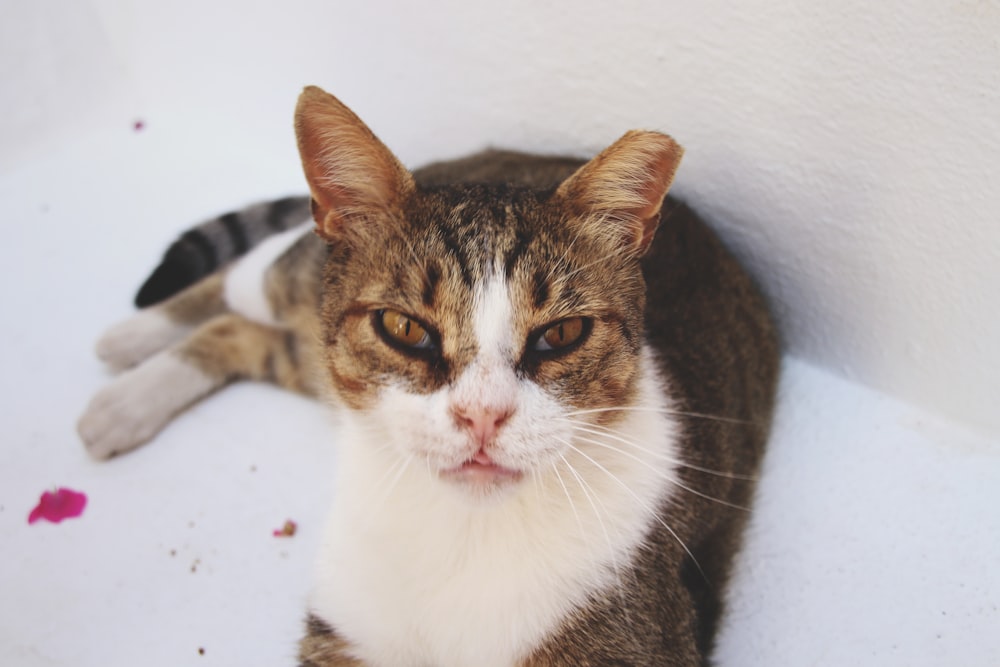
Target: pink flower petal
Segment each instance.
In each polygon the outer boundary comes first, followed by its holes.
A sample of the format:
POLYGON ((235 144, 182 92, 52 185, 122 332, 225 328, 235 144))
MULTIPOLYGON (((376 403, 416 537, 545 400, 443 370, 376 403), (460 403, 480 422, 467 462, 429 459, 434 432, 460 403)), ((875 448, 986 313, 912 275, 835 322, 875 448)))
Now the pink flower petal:
POLYGON ((53 492, 47 491, 43 493, 38 504, 29 514, 28 523, 33 524, 41 518, 54 523, 58 523, 65 519, 79 517, 83 512, 87 502, 86 494, 65 488, 60 488, 53 492))

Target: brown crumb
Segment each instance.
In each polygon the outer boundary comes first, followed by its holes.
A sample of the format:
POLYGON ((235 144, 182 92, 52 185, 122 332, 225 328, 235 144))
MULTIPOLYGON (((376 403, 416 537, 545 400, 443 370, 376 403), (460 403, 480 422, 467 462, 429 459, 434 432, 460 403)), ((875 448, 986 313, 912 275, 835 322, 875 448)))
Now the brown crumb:
POLYGON ((282 527, 273 531, 273 535, 276 537, 290 537, 295 535, 297 530, 297 523, 289 519, 285 521, 282 527))
POLYGON ((171 549, 169 553, 171 557, 175 557, 177 554, 177 553, 176 549, 171 549))
POLYGON ((198 650, 199 655, 205 655, 206 652, 204 648, 203 647, 199 647, 198 650))
POLYGON ((200 563, 200 559, 196 559, 192 564, 190 569, 191 573, 195 573, 197 572, 197 568, 200 563))

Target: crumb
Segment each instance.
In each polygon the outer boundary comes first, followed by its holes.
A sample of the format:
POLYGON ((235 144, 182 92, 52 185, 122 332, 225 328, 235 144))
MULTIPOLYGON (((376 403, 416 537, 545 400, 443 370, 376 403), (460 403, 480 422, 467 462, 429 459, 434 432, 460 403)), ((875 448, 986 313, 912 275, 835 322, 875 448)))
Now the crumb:
POLYGON ((192 564, 190 569, 191 573, 195 573, 197 572, 197 568, 200 563, 200 559, 196 559, 192 564))
POLYGON ((199 647, 198 650, 199 655, 205 655, 206 650, 202 647, 199 647))
POLYGON ((136 120, 133 124, 133 129, 136 133, 142 131, 145 127, 144 121, 140 119, 141 120, 136 120))
POLYGON ((289 519, 285 521, 282 527, 273 531, 273 536, 278 537, 289 537, 294 536, 297 530, 297 523, 289 519))
POLYGON ((171 557, 175 557, 177 554, 177 553, 176 549, 171 549, 170 552, 169 551, 171 557))

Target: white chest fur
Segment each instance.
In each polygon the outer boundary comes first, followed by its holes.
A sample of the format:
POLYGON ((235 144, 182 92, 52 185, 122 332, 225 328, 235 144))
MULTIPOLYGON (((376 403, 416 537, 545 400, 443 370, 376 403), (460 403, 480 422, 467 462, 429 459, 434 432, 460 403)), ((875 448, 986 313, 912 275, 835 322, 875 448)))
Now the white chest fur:
POLYGON ((640 395, 611 432, 580 422, 560 463, 526 477, 514 493, 495 503, 474 503, 436 477, 428 468, 386 446, 377 422, 346 415, 337 480, 337 492, 320 559, 318 580, 311 609, 357 647, 360 657, 373 666, 506 667, 527 656, 557 630, 560 623, 593 593, 612 584, 655 519, 662 502, 672 491, 678 455, 676 422, 669 416, 670 403, 647 350, 643 356, 640 395))

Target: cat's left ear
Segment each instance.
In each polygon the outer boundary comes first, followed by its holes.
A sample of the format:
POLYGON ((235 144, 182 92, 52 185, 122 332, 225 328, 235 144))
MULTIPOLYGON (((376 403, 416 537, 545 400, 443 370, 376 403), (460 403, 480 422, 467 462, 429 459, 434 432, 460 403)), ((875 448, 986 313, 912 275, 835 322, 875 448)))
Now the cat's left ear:
POLYGON ((396 217, 415 186, 413 178, 392 153, 350 109, 336 98, 317 87, 309 86, 301 93, 295 112, 295 127, 300 155, 313 200, 313 213, 319 234, 328 240, 342 238, 345 232, 350 236, 363 237, 372 232, 373 222, 396 217))
POLYGON ((628 250, 641 255, 648 249, 659 222, 662 203, 672 183, 684 150, 670 137, 662 133, 647 131, 631 131, 587 163, 560 185, 555 196, 562 198, 582 224, 592 226, 597 234, 610 234, 628 250))

